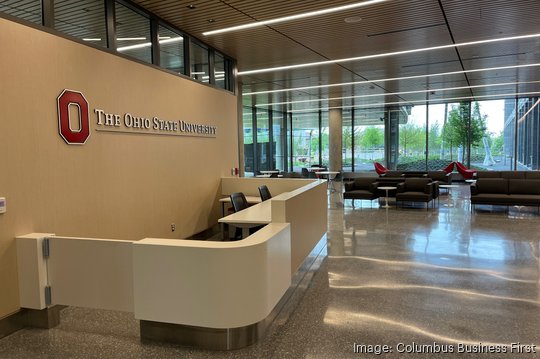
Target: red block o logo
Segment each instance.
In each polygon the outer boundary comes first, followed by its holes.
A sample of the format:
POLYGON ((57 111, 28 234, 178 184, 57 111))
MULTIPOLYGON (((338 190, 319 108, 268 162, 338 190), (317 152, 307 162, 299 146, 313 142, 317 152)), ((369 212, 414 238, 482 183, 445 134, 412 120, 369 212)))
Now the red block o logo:
POLYGON ((90 129, 88 107, 88 103, 83 94, 79 92, 65 89, 57 98, 58 112, 59 130, 60 136, 64 139, 67 144, 84 144, 90 135, 90 129), (79 130, 72 130, 70 126, 70 113, 69 109, 72 104, 78 107, 79 130))

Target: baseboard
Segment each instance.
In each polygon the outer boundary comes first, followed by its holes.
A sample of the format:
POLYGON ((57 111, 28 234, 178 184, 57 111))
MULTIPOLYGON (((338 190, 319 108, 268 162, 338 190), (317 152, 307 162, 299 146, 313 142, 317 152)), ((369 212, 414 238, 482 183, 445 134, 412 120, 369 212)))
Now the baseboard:
POLYGON ((57 326, 60 322, 60 310, 66 307, 65 306, 55 305, 41 310, 27 309, 23 308, 19 311, 12 314, 4 318, 0 319, 0 339, 26 327, 31 327, 48 329, 57 326))
POLYGON ((261 321, 244 327, 223 329, 199 327, 141 320, 140 325, 140 334, 142 342, 153 341, 171 342, 200 349, 219 350, 230 350, 239 349, 253 344, 263 337, 273 322, 279 317, 279 322, 285 322, 298 304, 300 299, 292 301, 291 297, 301 298, 311 283, 314 274, 319 268, 327 254, 327 238, 325 234, 312 251, 306 258, 292 279, 291 285, 269 315, 261 321))
POLYGON ((26 327, 26 313, 22 310, 0 319, 0 339, 5 337, 25 327, 26 327))

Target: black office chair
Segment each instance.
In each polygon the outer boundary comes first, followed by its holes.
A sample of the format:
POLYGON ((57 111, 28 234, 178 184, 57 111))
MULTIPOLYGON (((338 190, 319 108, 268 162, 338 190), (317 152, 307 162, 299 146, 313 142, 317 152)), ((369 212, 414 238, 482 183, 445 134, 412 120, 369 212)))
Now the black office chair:
MULTIPOLYGON (((235 213, 247 208, 249 206, 244 194, 240 192, 236 192, 238 193, 232 193, 230 196, 232 207, 235 213)), ((234 238, 234 240, 237 240, 242 239, 242 230, 240 227, 236 227, 234 238)))
POLYGON ((246 208, 249 206, 244 194, 240 192, 236 192, 238 193, 232 193, 230 196, 232 206, 234 210, 234 212, 238 212, 246 208))
POLYGON ((258 188, 260 195, 262 201, 265 201, 271 198, 272 198, 271 194, 267 186, 266 185, 262 185, 258 187, 258 188))

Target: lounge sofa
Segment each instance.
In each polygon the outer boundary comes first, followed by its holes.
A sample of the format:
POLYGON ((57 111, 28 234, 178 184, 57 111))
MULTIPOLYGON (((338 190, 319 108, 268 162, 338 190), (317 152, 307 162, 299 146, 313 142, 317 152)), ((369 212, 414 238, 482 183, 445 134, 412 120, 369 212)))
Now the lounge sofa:
POLYGON ((540 179, 504 178, 485 178, 479 177, 476 182, 470 186, 471 194, 471 211, 476 204, 500 205, 509 206, 513 205, 530 206, 536 206, 540 208, 540 179))
POLYGON ((540 171, 478 171, 476 174, 476 179, 487 178, 494 178, 515 179, 540 179, 540 171))

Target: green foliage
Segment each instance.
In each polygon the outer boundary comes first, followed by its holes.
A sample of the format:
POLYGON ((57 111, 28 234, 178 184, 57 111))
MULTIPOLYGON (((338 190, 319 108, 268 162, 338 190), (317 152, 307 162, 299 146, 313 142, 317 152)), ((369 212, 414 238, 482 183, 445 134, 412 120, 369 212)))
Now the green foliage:
POLYGON ((504 146, 504 133, 501 131, 498 135, 494 136, 491 137, 491 146, 492 154, 495 155, 499 155, 503 154, 504 146))
POLYGON ((359 132, 358 136, 361 147, 367 149, 382 147, 384 146, 384 133, 383 129, 372 126, 368 126, 363 131, 359 132))
MULTIPOLYGON (((469 131, 469 119, 468 102, 462 102, 458 106, 454 106, 448 115, 448 119, 443 129, 442 133, 444 141, 455 147, 461 147, 466 148, 469 131)), ((479 102, 473 102, 472 105, 470 125, 470 130, 471 146, 475 147, 481 145, 482 139, 486 133, 486 115, 482 116, 480 113, 479 102)))
POLYGON ((416 151, 422 151, 425 147, 425 128, 412 124, 406 124, 399 127, 399 142, 401 149, 401 153, 406 156, 408 155, 409 151, 415 150, 416 151))

